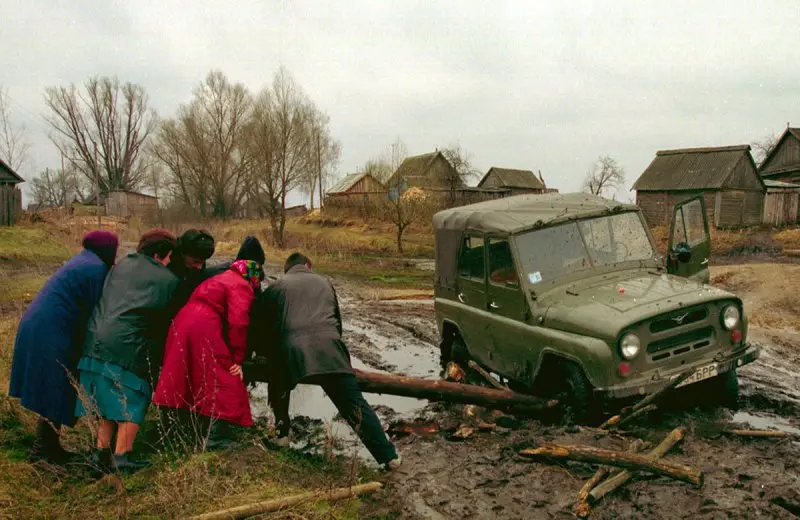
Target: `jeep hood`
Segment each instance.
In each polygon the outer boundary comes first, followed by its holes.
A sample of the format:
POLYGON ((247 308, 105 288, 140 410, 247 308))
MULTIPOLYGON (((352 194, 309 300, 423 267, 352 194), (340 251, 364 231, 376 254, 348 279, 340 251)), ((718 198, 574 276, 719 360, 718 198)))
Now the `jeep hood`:
POLYGON ((738 300, 735 296, 725 291, 688 279, 665 274, 638 271, 633 277, 619 274, 592 277, 554 289, 539 297, 539 304, 547 307, 542 324, 547 327, 613 341, 617 338, 623 329, 640 321, 662 314, 707 302, 724 299, 738 300))

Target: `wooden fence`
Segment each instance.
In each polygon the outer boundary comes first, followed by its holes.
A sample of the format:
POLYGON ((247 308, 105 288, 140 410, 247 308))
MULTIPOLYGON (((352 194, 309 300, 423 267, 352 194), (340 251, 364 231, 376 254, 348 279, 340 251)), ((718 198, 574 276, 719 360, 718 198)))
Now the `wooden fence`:
POLYGON ((22 210, 21 191, 12 185, 0 185, 0 225, 5 226, 13 225, 17 221, 22 210))

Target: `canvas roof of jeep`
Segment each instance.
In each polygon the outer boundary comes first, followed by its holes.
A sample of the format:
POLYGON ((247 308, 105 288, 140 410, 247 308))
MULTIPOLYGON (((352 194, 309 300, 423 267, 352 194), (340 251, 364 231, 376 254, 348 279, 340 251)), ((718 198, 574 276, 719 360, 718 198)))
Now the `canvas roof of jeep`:
POLYGON ((639 207, 629 204, 624 204, 597 196, 580 193, 563 194, 559 193, 549 194, 529 194, 502 198, 440 211, 434 215, 433 220, 436 235, 435 252, 436 256, 435 283, 440 288, 455 289, 456 285, 458 257, 462 233, 465 230, 506 235, 577 219, 596 217, 624 211, 638 211, 639 207))
POLYGON ((613 201, 597 196, 580 193, 572 193, 566 194, 552 193, 550 194, 529 194, 502 198, 440 211, 434 215, 433 221, 435 229, 460 230, 469 229, 478 231, 511 234, 530 229, 558 223, 564 221, 608 214, 629 210, 638 210, 637 206, 613 201))

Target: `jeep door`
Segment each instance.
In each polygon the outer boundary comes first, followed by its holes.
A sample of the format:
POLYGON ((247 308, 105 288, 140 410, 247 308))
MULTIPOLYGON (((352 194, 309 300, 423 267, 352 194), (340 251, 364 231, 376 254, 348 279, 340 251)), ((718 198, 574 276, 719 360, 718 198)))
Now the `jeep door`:
POLYGON ((510 378, 515 378, 519 374, 524 372, 528 362, 531 343, 531 334, 526 322, 528 314, 528 305, 522 290, 517 267, 513 257, 511 246, 507 237, 490 237, 487 241, 488 265, 488 308, 493 317, 490 330, 493 347, 491 352, 489 368, 510 378))
POLYGON ((707 283, 709 279, 709 263, 711 247, 708 220, 703 196, 699 196, 682 202, 676 205, 673 219, 671 225, 667 263, 668 273, 697 280, 707 283))
POLYGON ((485 239, 483 235, 475 232, 466 232, 463 236, 459 252, 458 281, 458 300, 461 304, 458 316, 459 321, 458 326, 463 339, 471 357, 485 365, 490 359, 489 350, 491 346, 489 330, 490 320, 487 311, 486 256, 485 239))

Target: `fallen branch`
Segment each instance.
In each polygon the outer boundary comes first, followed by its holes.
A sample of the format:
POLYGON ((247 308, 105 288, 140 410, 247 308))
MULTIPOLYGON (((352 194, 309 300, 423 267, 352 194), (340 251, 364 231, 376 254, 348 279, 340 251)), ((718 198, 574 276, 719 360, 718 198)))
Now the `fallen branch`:
POLYGON ((611 426, 617 425, 627 416, 637 411, 646 407, 658 399, 684 381, 694 373, 696 369, 692 368, 681 373, 674 379, 670 381, 658 390, 647 396, 631 407, 627 407, 621 410, 620 414, 612 417, 602 424, 598 429, 607 429, 611 426))
POLYGON ((774 438, 787 438, 795 436, 792 433, 783 431, 771 430, 761 430, 739 429, 727 429, 722 431, 728 434, 747 437, 774 438))
POLYGON ((529 448, 521 451, 520 455, 527 458, 547 458, 561 460, 568 460, 598 464, 604 464, 631 470, 644 471, 668 477, 701 487, 703 483, 703 474, 700 470, 686 465, 666 462, 649 457, 635 454, 579 445, 569 445, 551 444, 535 448, 529 448))
POLYGON ((616 428, 620 428, 624 425, 627 424, 637 418, 647 414, 657 409, 657 406, 653 404, 650 404, 631 413, 622 419, 616 424, 616 428))
MULTIPOLYGON (((575 511, 576 516, 580 518, 587 518, 592 508, 588 502, 588 497, 592 489, 602 481, 607 476, 611 473, 612 468, 608 466, 601 466, 596 472, 584 485, 579 491, 578 496, 578 502, 575 511)), ((638 453, 648 444, 640 439, 635 439, 628 449, 629 453, 638 453)))
MULTIPOLYGON (((617 489, 626 483, 632 478, 632 472, 625 470, 610 478, 593 489, 589 494, 588 499, 589 503, 594 504, 609 493, 617 489)), ((678 428, 670 432, 662 442, 646 455, 647 460, 655 461, 665 455, 668 451, 685 437, 685 428, 678 428)))
POLYGON ((369 483, 345 488, 337 488, 329 491, 309 492, 281 498, 220 510, 191 517, 191 520, 208 520, 239 519, 276 511, 312 501, 333 501, 347 499, 376 492, 382 488, 382 484, 378 482, 369 483))
POLYGON ((468 360, 468 366, 483 377, 490 384, 495 388, 499 390, 508 391, 508 387, 504 386, 493 377, 484 369, 477 363, 473 360, 468 360))

